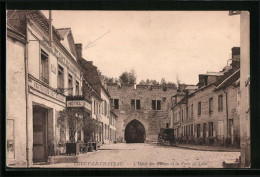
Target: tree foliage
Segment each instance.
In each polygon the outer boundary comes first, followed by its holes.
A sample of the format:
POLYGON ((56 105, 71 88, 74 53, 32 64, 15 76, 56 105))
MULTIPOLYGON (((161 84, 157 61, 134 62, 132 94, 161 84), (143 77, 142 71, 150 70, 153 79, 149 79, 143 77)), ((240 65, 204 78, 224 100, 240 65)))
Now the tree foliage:
POLYGON ((136 77, 137 79, 135 71, 132 69, 133 70, 123 72, 119 77, 119 79, 120 83, 125 84, 135 84, 136 82, 136 77))
POLYGON ((157 81, 153 79, 149 80, 151 79, 146 79, 146 81, 142 80, 139 82, 139 84, 144 85, 160 85, 158 84, 164 85, 168 85, 175 86, 176 88, 176 84, 175 83, 170 81, 166 81, 165 77, 164 79, 163 77, 160 82, 157 81))
POLYGON ((83 127, 84 137, 84 141, 85 143, 90 141, 94 141, 95 140, 94 138, 94 134, 98 133, 100 127, 100 123, 97 119, 89 118, 87 119, 85 119, 84 122, 83 127))
POLYGON ((62 129, 66 129, 67 126, 69 129, 69 141, 71 142, 75 142, 75 136, 77 131, 79 131, 83 130, 84 134, 84 141, 89 139, 93 134, 97 132, 99 124, 99 121, 95 119, 92 119, 90 115, 83 109, 85 108, 65 108, 65 109, 59 112, 58 122, 60 123, 62 129))

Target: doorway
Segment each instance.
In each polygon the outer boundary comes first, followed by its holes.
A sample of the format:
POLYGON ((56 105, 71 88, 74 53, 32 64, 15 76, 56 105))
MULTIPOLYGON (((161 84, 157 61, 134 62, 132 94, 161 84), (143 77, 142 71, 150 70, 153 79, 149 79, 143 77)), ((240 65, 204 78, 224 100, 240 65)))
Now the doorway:
POLYGON ((38 106, 33 106, 33 162, 46 162, 47 160, 47 127, 48 113, 48 109, 38 106))
POLYGON ((125 137, 126 143, 144 143, 146 137, 145 133, 145 129, 142 123, 139 121, 135 119, 133 120, 127 124, 126 128, 125 129, 125 137))

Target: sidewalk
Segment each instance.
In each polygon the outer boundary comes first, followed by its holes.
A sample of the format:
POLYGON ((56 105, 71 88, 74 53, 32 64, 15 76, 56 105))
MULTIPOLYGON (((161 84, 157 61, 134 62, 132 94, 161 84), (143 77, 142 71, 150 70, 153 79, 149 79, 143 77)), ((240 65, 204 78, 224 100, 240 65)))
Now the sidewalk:
POLYGON ((176 144, 175 147, 177 147, 189 149, 195 150, 206 151, 210 151, 225 152, 240 152, 240 150, 242 149, 233 147, 217 146, 212 146, 200 145, 184 144, 176 144))

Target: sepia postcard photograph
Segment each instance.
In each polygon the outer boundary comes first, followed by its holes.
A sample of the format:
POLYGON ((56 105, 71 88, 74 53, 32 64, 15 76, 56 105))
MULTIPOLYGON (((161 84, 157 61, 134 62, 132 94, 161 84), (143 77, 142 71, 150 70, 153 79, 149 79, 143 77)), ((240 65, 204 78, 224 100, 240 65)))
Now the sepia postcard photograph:
POLYGON ((250 116, 250 13, 246 11, 212 11, 108 10, 26 10, 8 9, 6 13, 6 155, 5 165, 9 168, 93 168, 97 169, 120 168, 150 169, 207 168, 251 168, 250 116))

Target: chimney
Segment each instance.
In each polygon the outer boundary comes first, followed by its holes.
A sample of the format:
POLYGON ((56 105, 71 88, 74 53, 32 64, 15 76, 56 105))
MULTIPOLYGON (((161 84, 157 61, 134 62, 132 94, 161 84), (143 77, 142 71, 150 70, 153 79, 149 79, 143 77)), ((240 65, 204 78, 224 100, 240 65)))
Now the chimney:
POLYGON ((230 50, 232 50, 232 59, 237 56, 240 56, 240 47, 234 47, 230 50))
POLYGON ((80 43, 76 44, 75 45, 77 57, 80 58, 78 59, 82 58, 82 44, 80 43))
POLYGON ((232 50, 232 65, 231 63, 233 69, 234 68, 241 66, 240 65, 240 47, 234 47, 230 50, 232 50))

